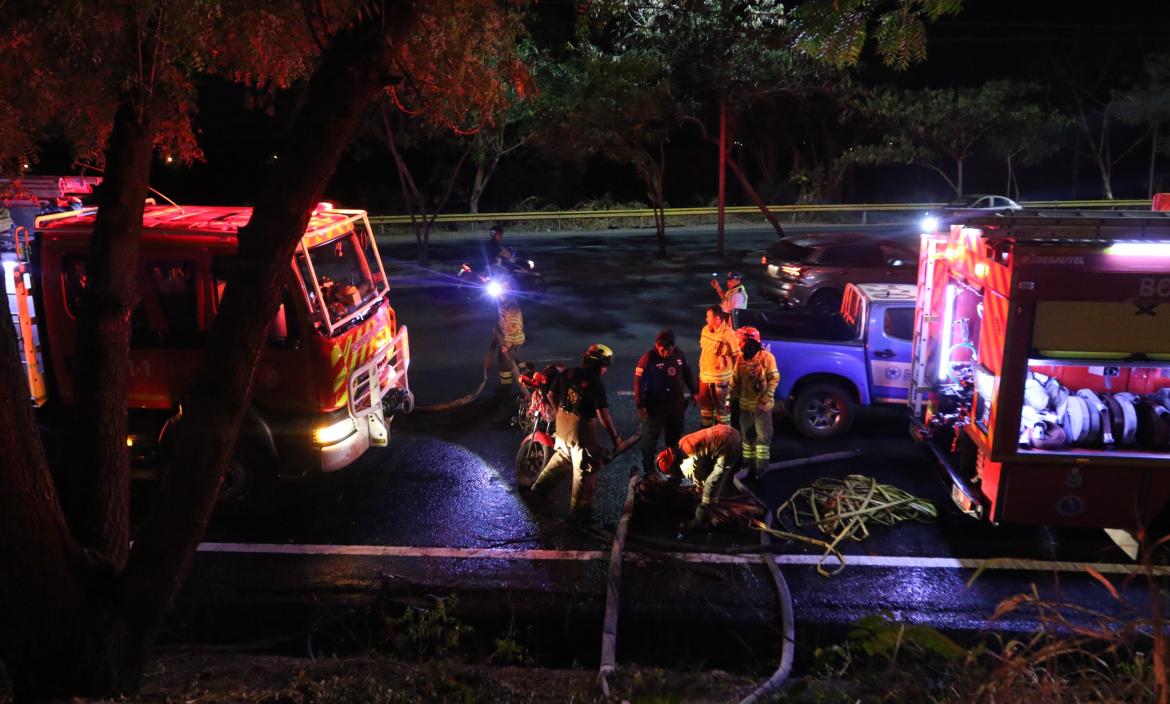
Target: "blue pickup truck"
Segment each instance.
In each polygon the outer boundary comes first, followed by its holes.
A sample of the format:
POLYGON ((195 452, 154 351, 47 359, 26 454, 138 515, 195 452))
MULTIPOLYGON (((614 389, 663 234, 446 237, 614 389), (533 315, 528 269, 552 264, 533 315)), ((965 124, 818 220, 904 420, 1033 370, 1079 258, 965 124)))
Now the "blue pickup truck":
POLYGON ((848 284, 840 309, 832 314, 745 309, 735 311, 735 326, 751 325, 759 329, 764 342, 776 357, 781 378, 776 393, 778 403, 792 419, 799 433, 811 439, 825 438, 847 431, 855 419, 859 406, 874 404, 905 404, 909 396, 916 286, 904 284, 848 284))

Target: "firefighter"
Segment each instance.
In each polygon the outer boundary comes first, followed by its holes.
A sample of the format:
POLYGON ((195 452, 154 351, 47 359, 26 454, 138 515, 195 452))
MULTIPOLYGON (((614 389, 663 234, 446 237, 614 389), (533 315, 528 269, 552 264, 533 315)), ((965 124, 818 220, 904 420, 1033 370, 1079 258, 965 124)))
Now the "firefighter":
POLYGON ((748 304, 748 297, 746 288, 742 283, 742 274, 734 271, 726 274, 726 290, 721 286, 716 278, 712 278, 711 285, 719 296, 721 309, 730 316, 735 309, 746 309, 748 304))
POLYGON ((780 377, 774 355, 762 346, 759 330, 749 325, 736 330, 741 352, 731 382, 730 391, 733 399, 738 399, 738 415, 739 427, 742 434, 742 457, 745 463, 754 465, 753 475, 757 478, 761 477, 770 462, 770 446, 773 433, 772 412, 774 405, 774 396, 780 377))
POLYGON ((497 323, 493 331, 492 345, 497 351, 499 382, 498 390, 502 393, 510 393, 515 389, 513 369, 519 364, 516 354, 519 348, 524 345, 526 339, 524 328, 523 313, 515 297, 505 292, 497 300, 497 323))
POLYGON ((554 453, 530 488, 536 496, 545 497, 571 468, 573 477, 570 505, 571 519, 581 525, 592 524, 592 502, 597 476, 603 465, 602 451, 595 427, 598 420, 609 434, 615 450, 621 445, 621 438, 614 424, 608 408, 606 393, 602 378, 612 364, 613 351, 603 344, 592 344, 583 355, 581 366, 561 373, 554 382, 552 395, 559 403, 556 419, 554 453))
POLYGON ((700 336, 699 391, 700 423, 702 427, 708 427, 717 423, 730 424, 729 388, 740 347, 728 319, 728 315, 718 306, 709 306, 706 315, 706 325, 702 328, 700 336))
POLYGON ((665 431, 665 443, 668 447, 676 444, 682 435, 686 406, 696 398, 696 387, 692 371, 682 351, 677 348, 675 334, 670 330, 662 330, 657 334, 653 348, 645 353, 639 360, 635 368, 634 389, 635 404, 641 423, 641 434, 642 470, 648 477, 653 470, 657 440, 665 431), (689 392, 689 398, 684 393, 684 386, 689 392))
POLYGON ((683 437, 676 446, 671 446, 659 453, 656 459, 657 468, 663 477, 669 477, 677 467, 685 477, 701 490, 701 499, 693 518, 683 526, 689 530, 702 530, 710 528, 711 506, 718 500, 725 474, 732 469, 739 460, 742 440, 739 432, 729 425, 718 425, 698 430, 683 437))

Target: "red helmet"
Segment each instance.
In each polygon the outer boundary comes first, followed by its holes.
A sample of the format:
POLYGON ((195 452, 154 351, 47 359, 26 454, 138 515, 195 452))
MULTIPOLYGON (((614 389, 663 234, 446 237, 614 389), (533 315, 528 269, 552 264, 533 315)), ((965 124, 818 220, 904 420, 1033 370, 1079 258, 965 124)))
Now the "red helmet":
POLYGON ((672 467, 680 454, 676 448, 668 447, 659 453, 656 458, 656 465, 660 474, 664 476, 669 476, 672 467))
POLYGON ((761 342, 761 336, 759 331, 757 328, 750 326, 743 326, 736 330, 737 335, 743 338, 749 338, 757 342, 761 342))

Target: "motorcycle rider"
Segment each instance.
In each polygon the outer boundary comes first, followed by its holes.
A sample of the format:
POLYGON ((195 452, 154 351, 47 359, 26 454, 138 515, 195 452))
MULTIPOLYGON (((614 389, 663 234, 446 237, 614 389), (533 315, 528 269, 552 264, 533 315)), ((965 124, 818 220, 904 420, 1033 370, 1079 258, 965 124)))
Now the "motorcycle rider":
POLYGON ((737 361, 730 388, 732 398, 738 398, 738 411, 739 427, 742 434, 742 457, 745 462, 754 465, 753 474, 758 480, 770 462, 770 448, 773 432, 772 412, 774 405, 774 395, 780 379, 776 359, 770 351, 762 347, 760 333, 755 327, 743 326, 736 331, 742 353, 737 361))
POLYGON ((739 344, 728 320, 728 315, 718 306, 709 306, 706 315, 706 324, 700 332, 699 391, 700 423, 703 428, 717 423, 730 424, 729 387, 739 352, 739 344))
POLYGON ((696 397, 696 387, 692 371, 682 351, 675 346, 676 340, 674 332, 670 330, 662 330, 657 334, 654 346, 639 359, 635 368, 634 391, 635 403, 639 417, 642 421, 640 447, 642 454, 642 470, 648 477, 653 469, 657 440, 665 431, 665 443, 667 447, 676 445, 682 435, 686 406, 696 397), (684 384, 689 393, 689 398, 684 395, 684 384))
POLYGON ((499 266, 506 266, 505 262, 510 263, 514 261, 515 255, 513 251, 501 243, 504 235, 504 231, 501 225, 497 224, 492 226, 489 232, 489 239, 484 246, 485 271, 494 265, 499 266))
POLYGON ((602 378, 612 364, 613 352, 607 345, 593 344, 583 353, 581 366, 559 374, 553 385, 552 395, 559 403, 556 420, 554 453, 530 488, 534 495, 545 497, 571 468, 573 477, 570 503, 571 519, 583 526, 592 523, 592 501, 596 486, 596 479, 603 466, 603 456, 596 430, 596 420, 609 432, 615 451, 620 445, 622 439, 613 423, 602 378))

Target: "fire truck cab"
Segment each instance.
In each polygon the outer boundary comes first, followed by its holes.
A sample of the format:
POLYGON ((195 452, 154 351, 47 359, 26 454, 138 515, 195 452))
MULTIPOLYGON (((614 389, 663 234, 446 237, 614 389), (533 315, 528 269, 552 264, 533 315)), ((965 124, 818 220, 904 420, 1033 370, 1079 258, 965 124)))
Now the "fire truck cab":
POLYGON ((1068 216, 1024 212, 971 218, 922 234, 913 349, 911 407, 915 435, 931 449, 953 480, 952 498, 966 511, 994 522, 1134 529, 1167 519, 1170 503, 1170 217, 1170 213, 1139 212, 1068 216))
MULTIPOLYGON (((286 273, 280 308, 272 322, 256 373, 252 404, 221 495, 242 494, 263 466, 284 477, 338 470, 356 461, 369 447, 387 444, 391 417, 414 408, 407 375, 410 357, 407 327, 398 325, 389 297, 388 281, 364 210, 340 210, 323 203, 316 208, 286 273)), ((181 418, 181 401, 197 370, 237 249, 238 233, 250 220, 251 208, 148 205, 144 213, 138 275, 140 301, 131 315, 129 422, 136 477, 157 473, 169 425, 181 418)), ((46 417, 74 402, 72 360, 77 353, 75 323, 87 281, 86 263, 96 212, 95 208, 38 217, 34 236, 19 242, 15 289, 21 344, 34 402, 46 417)))

